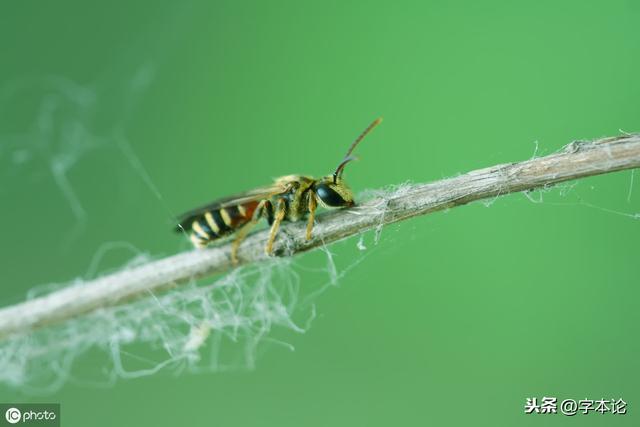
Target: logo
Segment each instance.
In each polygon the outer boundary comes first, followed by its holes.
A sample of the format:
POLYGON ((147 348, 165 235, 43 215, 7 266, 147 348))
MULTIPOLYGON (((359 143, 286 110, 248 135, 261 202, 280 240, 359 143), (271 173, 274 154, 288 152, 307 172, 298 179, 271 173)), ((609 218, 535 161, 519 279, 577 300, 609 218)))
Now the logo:
POLYGON ((0 422, 0 426, 18 425, 19 426, 41 426, 60 427, 60 403, 14 403, 0 403, 0 422), (1 416, 4 412, 4 420, 1 416))
POLYGON ((7 422, 11 424, 15 424, 19 422, 21 419, 21 411, 15 407, 11 407, 6 410, 5 414, 5 418, 7 422))

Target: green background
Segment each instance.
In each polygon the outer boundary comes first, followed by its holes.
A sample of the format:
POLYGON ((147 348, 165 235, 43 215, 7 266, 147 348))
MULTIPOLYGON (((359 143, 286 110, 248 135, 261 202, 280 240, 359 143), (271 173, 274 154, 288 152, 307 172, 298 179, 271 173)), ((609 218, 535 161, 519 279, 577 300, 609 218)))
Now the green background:
MULTIPOLYGON (((612 1, 234 2, 4 2, 0 12, 0 77, 2 272, 1 304, 17 303, 34 284, 68 281, 84 273, 102 242, 123 240, 158 258, 187 248, 169 229, 172 215, 215 198, 265 184, 274 176, 291 173, 326 174, 332 170, 350 142, 374 118, 382 114, 386 121, 358 150, 363 160, 348 167, 346 177, 356 192, 409 181, 426 182, 494 164, 531 158, 538 142, 537 156, 552 153, 571 141, 640 130, 640 1, 612 1), (125 135, 161 199, 117 147, 115 135, 125 135), (66 175, 80 205, 75 208, 51 168, 53 158, 70 164, 66 175), (72 91, 73 102, 59 100, 60 86, 72 91), (42 111, 58 102, 67 107, 48 116, 42 111)), ((414 425, 638 425, 640 401, 638 251, 640 223, 631 216, 640 211, 640 179, 628 171, 579 181, 576 186, 531 195, 538 204, 518 194, 412 220, 386 228, 377 247, 367 234, 365 258, 317 301, 318 316, 307 333, 286 335, 295 352, 275 347, 261 354, 253 371, 176 376, 164 373, 100 388, 69 383, 52 395, 34 396, 2 386, 0 401, 60 401, 66 426, 159 425, 305 426, 414 425), (544 396, 579 399, 624 398, 629 404, 628 415, 523 415, 524 398, 544 396)), ((362 256, 351 240, 331 248, 343 268, 362 256)), ((123 251, 105 265, 112 268, 132 255, 123 251)))

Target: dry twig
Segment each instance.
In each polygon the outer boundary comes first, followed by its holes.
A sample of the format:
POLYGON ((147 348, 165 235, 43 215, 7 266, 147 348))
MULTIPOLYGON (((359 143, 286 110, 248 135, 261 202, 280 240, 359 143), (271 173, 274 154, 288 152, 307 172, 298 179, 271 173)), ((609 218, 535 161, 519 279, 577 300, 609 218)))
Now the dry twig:
MULTIPOLYGON (((330 212, 318 217, 313 239, 305 241, 305 222, 288 224, 283 227, 275 246, 276 253, 290 255, 306 251, 378 227, 412 217, 466 204, 475 201, 548 186, 561 182, 640 166, 640 135, 625 135, 589 142, 573 142, 557 153, 517 163, 501 164, 455 177, 426 184, 408 185, 350 209, 330 212)), ((0 337, 23 332, 69 319, 102 307, 118 304, 137 297, 174 286, 182 282, 224 271, 233 267, 230 258, 231 243, 202 250, 195 250, 154 261, 76 285, 30 300, 0 310, 0 337)), ((244 241, 238 253, 242 265, 266 260, 264 248, 268 235, 268 229, 253 234, 244 241)))

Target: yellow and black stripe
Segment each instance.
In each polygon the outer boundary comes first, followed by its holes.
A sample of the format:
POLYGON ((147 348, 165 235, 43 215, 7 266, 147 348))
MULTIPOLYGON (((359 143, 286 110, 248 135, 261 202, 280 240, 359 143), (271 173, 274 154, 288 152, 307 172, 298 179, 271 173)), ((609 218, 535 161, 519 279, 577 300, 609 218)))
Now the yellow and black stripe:
POLYGON ((177 230, 190 232, 190 238, 194 245, 198 247, 206 246, 208 243, 231 234, 251 220, 255 214, 259 217, 266 216, 270 224, 273 220, 273 209, 272 204, 268 201, 263 201, 259 212, 255 212, 261 202, 256 201, 252 201, 241 205, 220 207, 207 210, 202 210, 196 213, 192 213, 181 220, 177 230))

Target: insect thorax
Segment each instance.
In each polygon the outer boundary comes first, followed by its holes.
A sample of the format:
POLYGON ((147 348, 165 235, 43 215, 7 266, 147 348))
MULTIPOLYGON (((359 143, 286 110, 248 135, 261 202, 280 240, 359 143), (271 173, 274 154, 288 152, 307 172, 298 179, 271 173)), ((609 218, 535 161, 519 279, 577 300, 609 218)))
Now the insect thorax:
POLYGON ((277 183, 282 185, 288 187, 287 191, 281 194, 273 196, 271 202, 276 207, 279 199, 284 198, 287 204, 287 209, 285 217, 288 221, 296 221, 304 217, 308 212, 310 192, 308 190, 312 187, 316 180, 312 177, 299 175, 288 175, 276 179, 277 183))

